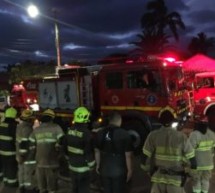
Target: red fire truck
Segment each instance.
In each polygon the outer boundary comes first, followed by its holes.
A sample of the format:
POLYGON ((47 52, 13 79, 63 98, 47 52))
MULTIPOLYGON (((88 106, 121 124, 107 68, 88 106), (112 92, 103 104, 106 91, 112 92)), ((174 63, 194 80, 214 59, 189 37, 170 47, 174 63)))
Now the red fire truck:
POLYGON ((39 110, 38 107, 38 85, 41 80, 42 82, 42 79, 28 79, 23 81, 19 84, 14 84, 10 95, 10 105, 20 110, 27 108, 30 108, 35 110, 39 110))
POLYGON ((125 63, 120 63, 101 66, 73 67, 62 67, 59 71, 59 77, 57 78, 44 80, 39 83, 39 102, 40 110, 47 108, 52 108, 61 122, 71 124, 72 113, 74 109, 81 105, 85 106, 91 110, 93 115, 107 115, 113 111, 119 111, 123 118, 123 127, 129 130, 134 139, 134 144, 137 148, 142 144, 149 131, 159 126, 157 120, 161 115, 165 113, 179 121, 183 121, 186 117, 190 109, 189 104, 188 92, 185 87, 183 72, 182 67, 174 61, 162 58, 155 57, 151 57, 146 60, 140 61, 129 60, 125 63))
POLYGON ((203 72, 201 73, 196 73, 195 76, 193 83, 193 87, 191 91, 191 97, 192 105, 194 108, 193 113, 194 117, 196 120, 200 120, 205 119, 205 116, 210 108, 211 107, 215 105, 215 72, 203 72))

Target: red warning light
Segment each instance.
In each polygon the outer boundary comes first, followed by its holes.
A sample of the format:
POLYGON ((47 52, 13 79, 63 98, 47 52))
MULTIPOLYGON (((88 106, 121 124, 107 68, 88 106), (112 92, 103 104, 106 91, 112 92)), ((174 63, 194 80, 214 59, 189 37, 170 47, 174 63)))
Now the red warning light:
POLYGON ((167 57, 163 59, 169 62, 175 62, 177 60, 175 58, 171 57, 167 57))
POLYGON ((126 60, 126 64, 131 64, 135 62, 132 60, 126 60))

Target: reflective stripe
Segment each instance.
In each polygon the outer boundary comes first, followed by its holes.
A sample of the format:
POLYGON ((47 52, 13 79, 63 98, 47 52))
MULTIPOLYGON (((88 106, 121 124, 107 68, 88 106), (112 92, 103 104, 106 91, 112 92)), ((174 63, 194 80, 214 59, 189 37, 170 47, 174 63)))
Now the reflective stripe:
POLYGON ((81 149, 69 146, 67 147, 69 148, 67 148, 69 152, 77 154, 79 154, 83 155, 84 153, 85 152, 81 149))
POLYGON ((13 138, 9 136, 1 135, 0 136, 0 140, 9 141, 13 140, 13 138))
POLYGON ((140 168, 144 170, 145 171, 149 171, 150 170, 150 166, 148 165, 140 164, 140 168))
POLYGON ((5 127, 5 128, 9 126, 9 124, 4 122, 3 121, 0 125, 0 127, 5 127))
POLYGON ((194 157, 195 155, 195 151, 194 150, 184 156, 187 157, 185 158, 189 159, 194 157))
POLYGON ((69 169, 75 172, 81 173, 89 171, 91 169, 87 166, 81 167, 76 167, 69 165, 69 169))
POLYGON ((39 139, 38 138, 37 143, 48 143, 46 142, 50 143, 49 142, 53 143, 57 141, 56 139, 39 139))
POLYGON ((61 137, 65 135, 61 134, 58 134, 60 135, 57 135, 57 139, 61 138, 61 137))
POLYGON ((19 152, 22 153, 26 153, 28 151, 24 149, 20 149, 19 152))
POLYGON ((25 161, 24 163, 25 165, 36 164, 36 161, 34 160, 30 161, 25 161))
POLYGON ((28 141, 30 139, 28 138, 21 138, 21 141, 28 141))
POLYGON ((193 189, 193 193, 201 193, 203 191, 200 189, 193 189))
POLYGON ((156 154, 155 157, 155 158, 159 160, 170 161, 180 161, 184 159, 180 156, 166 155, 160 155, 156 154))
POLYGON ((214 141, 210 140, 206 141, 204 141, 200 142, 199 146, 195 149, 198 151, 206 151, 211 150, 214 145, 214 141))
POLYGON ((37 141, 33 138, 29 138, 30 141, 34 143, 37 141))
POLYGON ((171 184, 177 186, 181 186, 181 181, 172 179, 163 178, 159 177, 161 178, 157 177, 152 177, 152 180, 151 181, 156 183, 160 183, 171 184))
POLYGON ((69 130, 68 132, 68 136, 69 135, 75 136, 81 138, 83 137, 83 132, 82 132, 75 130, 69 130))
POLYGON ((12 155, 16 155, 16 152, 14 152, 4 151, 0 150, 0 155, 11 156, 12 155))
POLYGON ((212 165, 210 166, 197 166, 197 170, 211 170, 215 167, 212 165))
POLYGON ((30 186, 33 185, 29 182, 24 182, 23 185, 26 186, 30 186))
POLYGON ((91 167, 93 167, 95 164, 95 159, 94 161, 88 162, 88 166, 91 167))
POLYGON ((143 149, 143 153, 149 157, 151 157, 152 153, 145 149, 143 149))
POLYGON ((165 155, 169 154, 170 155, 174 154, 175 155, 180 155, 180 151, 182 151, 178 148, 174 148, 172 147, 170 148, 169 146, 169 148, 161 146, 157 146, 159 147, 156 147, 156 153, 161 154, 165 154, 165 155))
POLYGON ((3 181, 8 183, 9 184, 13 184, 18 183, 18 179, 17 178, 13 179, 9 179, 5 177, 4 176, 3 181))

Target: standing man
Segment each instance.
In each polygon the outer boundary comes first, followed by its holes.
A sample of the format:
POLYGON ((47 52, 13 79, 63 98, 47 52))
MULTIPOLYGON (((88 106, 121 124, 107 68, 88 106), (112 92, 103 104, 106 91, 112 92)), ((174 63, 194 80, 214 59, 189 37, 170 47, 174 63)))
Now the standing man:
MULTIPOLYGON (((208 193, 209 189, 210 182, 209 182, 211 177, 213 168, 214 168, 214 161, 213 161, 215 142, 215 134, 208 125, 204 122, 199 122, 196 126, 193 132, 191 132, 190 137, 191 144, 192 144, 195 150, 195 154, 197 162, 197 168, 196 170, 192 172, 191 177, 192 175, 192 185, 193 193, 208 193)), ((207 115, 208 117, 209 125, 211 125, 212 118, 214 122, 215 116, 215 111, 209 111, 207 115)))
POLYGON ((30 137, 30 140, 32 144, 31 147, 32 150, 35 150, 35 157, 37 166, 36 167, 37 182, 40 193, 55 193, 57 190, 57 178, 58 174, 59 162, 58 158, 60 153, 59 151, 61 140, 64 134, 60 126, 52 122, 55 116, 55 112, 50 109, 46 109, 42 114, 41 120, 41 124, 35 129, 30 137))
POLYGON ((15 144, 16 142, 16 131, 17 123, 15 119, 17 115, 17 112, 15 108, 11 107, 5 110, 5 117, 4 121, 0 124, 0 157, 2 165, 3 177, 3 181, 5 186, 8 187, 17 187, 18 185, 17 172, 16 150, 15 144))
POLYGON ((194 150, 188 139, 186 135, 181 132, 176 130, 177 129, 170 126, 173 121, 173 117, 171 113, 163 113, 160 118, 160 121, 163 126, 159 130, 153 131, 149 134, 145 142, 143 149, 143 162, 141 166, 146 172, 150 173, 151 177, 152 186, 151 193, 184 193, 184 184, 186 181, 186 177, 184 169, 184 159, 189 160, 191 164, 191 168, 196 168, 196 161, 194 157, 194 150))
POLYGON ((20 118, 21 122, 17 125, 16 138, 16 159, 18 163, 18 172, 19 188, 19 192, 22 193, 32 193, 34 192, 36 187, 34 183, 35 181, 35 172, 36 162, 33 155, 31 155, 30 148, 30 141, 29 137, 33 131, 33 111, 28 109, 22 111, 20 118))
POLYGON ((131 179, 132 173, 132 150, 131 139, 129 135, 125 130, 120 127, 122 122, 122 118, 121 118, 120 114, 116 113, 111 114, 109 118, 109 125, 105 128, 97 133, 96 147, 95 152, 96 150, 96 168, 97 172, 101 175, 102 182, 104 189, 104 193, 126 193, 126 183, 131 179))
POLYGON ((74 120, 73 118, 74 125, 70 128, 69 129, 65 138, 64 144, 67 150, 67 151, 69 166, 70 173, 73 185, 73 193, 89 193, 90 191, 90 172, 93 168, 95 164, 94 155, 94 151, 92 143, 92 136, 88 126, 90 115, 90 113, 87 108, 83 107, 78 107, 74 112, 74 120))

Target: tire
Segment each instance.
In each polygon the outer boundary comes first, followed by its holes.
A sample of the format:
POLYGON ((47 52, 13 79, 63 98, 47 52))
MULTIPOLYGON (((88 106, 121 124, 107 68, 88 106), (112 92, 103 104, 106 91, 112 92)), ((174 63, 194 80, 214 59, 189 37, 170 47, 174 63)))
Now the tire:
POLYGON ((135 119, 131 119, 133 120, 124 121, 122 125, 123 128, 127 130, 130 135, 132 139, 132 144, 134 152, 135 155, 139 155, 142 151, 143 146, 147 136, 148 136, 149 132, 149 131, 141 120, 135 119))

